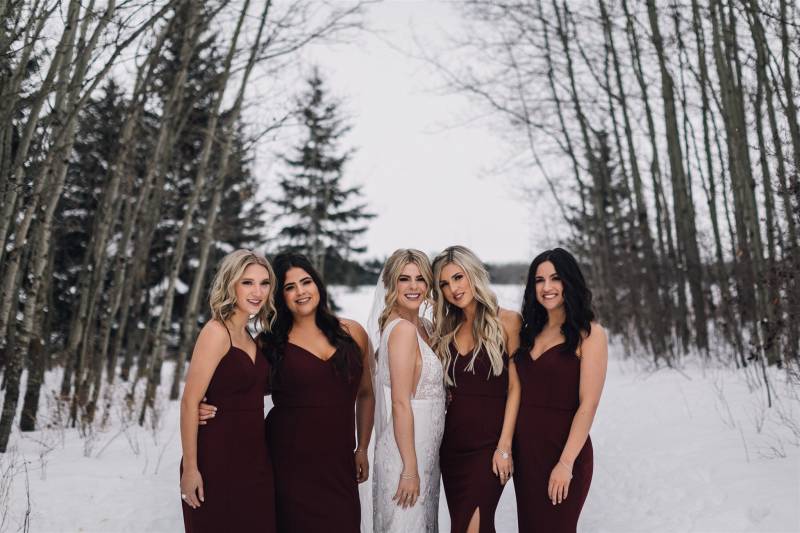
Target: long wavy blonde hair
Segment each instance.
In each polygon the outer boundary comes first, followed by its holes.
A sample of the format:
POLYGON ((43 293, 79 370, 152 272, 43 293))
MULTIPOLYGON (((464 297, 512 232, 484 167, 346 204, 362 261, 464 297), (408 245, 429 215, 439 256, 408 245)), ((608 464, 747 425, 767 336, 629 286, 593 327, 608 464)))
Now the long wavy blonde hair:
POLYGON ((271 265, 264 256, 253 251, 245 249, 238 249, 228 254, 223 258, 213 279, 209 293, 209 302, 212 318, 224 322, 233 315, 236 305, 236 294, 234 285, 243 275, 247 267, 253 264, 263 266, 269 272, 270 288, 266 302, 255 316, 256 329, 268 331, 275 319, 276 309, 274 304, 275 274, 271 265))
MULTIPOLYGON (((464 312, 458 307, 447 302, 440 287, 439 282, 443 268, 451 263, 462 269, 469 283, 477 304, 476 315, 473 322, 472 333, 475 343, 470 360, 467 365, 466 370, 474 373, 474 365, 478 353, 485 347, 491 366, 491 374, 497 376, 501 374, 504 367, 503 356, 506 346, 503 327, 499 315, 499 307, 496 296, 490 287, 490 281, 488 272, 476 255, 465 246, 451 246, 442 251, 433 261, 433 273, 435 282, 433 289, 435 331, 434 336, 434 349, 442 360, 445 369, 449 369, 452 357, 449 343, 454 342, 455 334, 464 320, 464 312)), ((445 380, 448 385, 456 386, 453 377, 446 373, 445 380)))
POLYGON ((419 269, 422 276, 427 284, 427 290, 425 293, 425 299, 429 300, 431 296, 431 292, 433 285, 433 276, 430 262, 426 254, 416 249, 398 249, 388 258, 383 269, 382 280, 386 293, 384 302, 385 306, 378 320, 380 331, 382 332, 387 320, 393 309, 397 301, 397 287, 398 279, 404 267, 410 263, 414 263, 419 269))

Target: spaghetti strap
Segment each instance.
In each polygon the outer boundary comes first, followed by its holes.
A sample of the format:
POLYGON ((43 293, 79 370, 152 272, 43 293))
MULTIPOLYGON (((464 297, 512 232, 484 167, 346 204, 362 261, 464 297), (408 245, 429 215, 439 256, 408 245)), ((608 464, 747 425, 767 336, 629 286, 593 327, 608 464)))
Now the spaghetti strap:
POLYGON ((230 348, 233 348, 234 346, 232 341, 232 337, 228 328, 224 321, 220 321, 225 328, 229 338, 230 348))

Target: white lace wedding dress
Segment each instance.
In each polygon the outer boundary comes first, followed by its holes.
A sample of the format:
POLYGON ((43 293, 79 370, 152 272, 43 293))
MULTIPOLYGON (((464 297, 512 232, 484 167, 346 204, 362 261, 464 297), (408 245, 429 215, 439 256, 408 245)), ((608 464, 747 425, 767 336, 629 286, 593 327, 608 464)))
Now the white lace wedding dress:
POLYGON ((417 333, 422 360, 422 369, 415 395, 411 400, 414 422, 414 437, 420 483, 420 497, 413 507, 404 509, 396 504, 392 499, 396 492, 403 465, 394 435, 391 407, 391 393, 388 363, 388 339, 391 332, 401 319, 397 318, 387 324, 381 335, 377 358, 375 426, 376 436, 374 459, 373 498, 374 533, 436 533, 438 529, 439 491, 440 484, 439 451, 444 428, 445 406, 445 396, 442 365, 435 354, 417 333))

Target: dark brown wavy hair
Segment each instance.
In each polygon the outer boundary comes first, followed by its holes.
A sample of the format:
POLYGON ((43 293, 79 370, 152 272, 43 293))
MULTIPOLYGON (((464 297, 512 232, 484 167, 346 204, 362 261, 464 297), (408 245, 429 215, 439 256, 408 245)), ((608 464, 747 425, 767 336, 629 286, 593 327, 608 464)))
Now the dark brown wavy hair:
POLYGON ((536 337, 547 323, 548 317, 547 311, 536 299, 536 273, 538 266, 547 261, 552 263, 562 283, 565 312, 565 319, 560 331, 565 337, 565 349, 574 354, 582 342, 582 333, 589 334, 591 330, 591 322, 596 318, 592 306, 592 294, 587 286, 583 275, 575 258, 567 251, 562 248, 556 248, 541 253, 532 262, 529 268, 522 304, 522 326, 520 332, 520 344, 515 356, 518 363, 520 354, 527 356, 532 348, 536 337))
POLYGON ((336 350, 330 361, 338 374, 346 376, 349 382, 352 378, 351 367, 355 363, 360 367, 362 363, 360 358, 357 344, 330 309, 327 289, 321 277, 306 256, 292 252, 283 252, 273 258, 273 267, 275 271, 275 286, 274 293, 276 313, 272 327, 259 336, 260 345, 271 366, 271 380, 274 385, 278 383, 289 334, 293 326, 293 316, 287 305, 283 291, 287 272, 292 268, 299 268, 307 272, 317 286, 320 298, 315 314, 316 324, 336 350))

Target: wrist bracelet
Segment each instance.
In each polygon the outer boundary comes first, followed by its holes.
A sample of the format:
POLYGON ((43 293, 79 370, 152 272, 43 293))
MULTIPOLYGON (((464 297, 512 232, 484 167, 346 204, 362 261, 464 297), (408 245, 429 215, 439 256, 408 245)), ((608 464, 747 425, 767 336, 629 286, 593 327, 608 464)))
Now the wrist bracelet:
POLYGON ((365 452, 368 451, 364 448, 356 448, 353 453, 365 452))
POLYGON ((402 472, 401 473, 401 479, 412 480, 412 479, 416 479, 419 476, 416 474, 406 474, 402 472))
POLYGON ((502 450, 503 449, 497 448, 496 448, 495 452, 500 454, 501 458, 505 460, 505 459, 509 459, 510 455, 510 452, 502 450))

